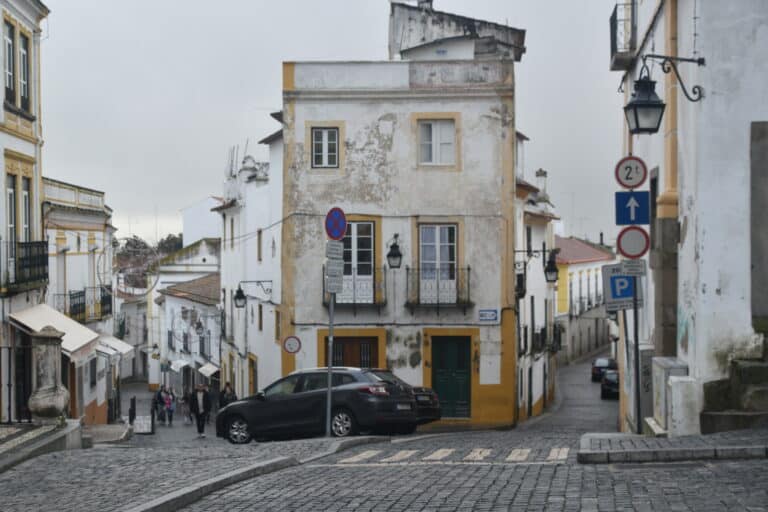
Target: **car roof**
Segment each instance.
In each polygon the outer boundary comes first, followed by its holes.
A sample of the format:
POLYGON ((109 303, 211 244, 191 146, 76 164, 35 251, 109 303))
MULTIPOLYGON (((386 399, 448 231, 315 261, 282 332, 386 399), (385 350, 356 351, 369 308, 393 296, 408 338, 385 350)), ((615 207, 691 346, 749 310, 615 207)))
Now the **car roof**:
MULTIPOLYGON (((327 371, 329 367, 313 367, 311 368, 305 368, 293 371, 290 375, 321 371, 327 371)), ((331 371, 355 371, 359 372, 365 370, 358 367, 333 366, 331 371)))

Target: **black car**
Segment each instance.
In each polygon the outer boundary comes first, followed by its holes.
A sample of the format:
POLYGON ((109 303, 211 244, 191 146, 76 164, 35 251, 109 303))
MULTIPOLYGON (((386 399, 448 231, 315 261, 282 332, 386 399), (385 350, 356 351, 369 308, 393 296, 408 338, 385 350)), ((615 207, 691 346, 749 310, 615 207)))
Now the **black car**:
POLYGON ((441 419, 441 410, 438 395, 431 388, 415 386, 412 386, 396 376, 389 370, 374 369, 369 371, 369 374, 385 382, 400 386, 411 391, 416 401, 416 424, 420 425, 432 422, 441 419))
MULTIPOLYGON (((216 434, 236 444, 246 443, 255 438, 284 437, 325 433, 327 378, 327 368, 316 368, 297 371, 275 382, 256 395, 231 403, 219 411, 216 418, 216 434)), ((417 421, 415 400, 411 391, 403 386, 394 384, 374 375, 372 370, 336 366, 333 370, 332 435, 339 437, 351 436, 361 430, 373 430, 378 428, 399 426, 403 430, 414 430, 417 421)))
POLYGON ((601 383, 601 399, 614 398, 619 398, 619 376, 618 371, 612 370, 605 370, 601 383))
POLYGON ((591 378, 592 382, 601 382, 603 374, 606 370, 617 370, 617 364, 615 359, 611 358, 602 357, 594 360, 592 364, 591 374, 591 378))

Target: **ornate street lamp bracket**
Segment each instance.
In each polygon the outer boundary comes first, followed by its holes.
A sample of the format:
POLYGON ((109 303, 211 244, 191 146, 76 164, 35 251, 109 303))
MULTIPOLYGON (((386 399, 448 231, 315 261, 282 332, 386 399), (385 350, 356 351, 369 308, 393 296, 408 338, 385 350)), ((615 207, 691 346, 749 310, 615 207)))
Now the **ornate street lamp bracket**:
POLYGON ((677 68, 677 63, 684 62, 697 64, 699 66, 705 66, 705 58, 688 58, 676 57, 654 54, 647 54, 642 57, 643 63, 640 74, 641 78, 644 71, 647 77, 649 74, 648 68, 646 63, 647 59, 658 61, 663 72, 667 74, 673 71, 681 88, 683 93, 688 100, 692 102, 699 102, 704 96, 704 92, 701 86, 695 84, 691 89, 691 94, 689 94, 687 89, 684 84, 677 68))

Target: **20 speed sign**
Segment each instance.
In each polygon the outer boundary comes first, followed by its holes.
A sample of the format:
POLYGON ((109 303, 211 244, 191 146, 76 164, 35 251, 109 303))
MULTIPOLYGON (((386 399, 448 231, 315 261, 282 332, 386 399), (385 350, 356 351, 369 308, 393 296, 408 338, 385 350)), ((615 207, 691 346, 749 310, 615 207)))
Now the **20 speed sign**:
POLYGON ((620 160, 616 166, 615 171, 615 176, 618 183, 625 188, 632 189, 640 187, 647 180, 647 168, 642 159, 634 156, 629 156, 620 160))

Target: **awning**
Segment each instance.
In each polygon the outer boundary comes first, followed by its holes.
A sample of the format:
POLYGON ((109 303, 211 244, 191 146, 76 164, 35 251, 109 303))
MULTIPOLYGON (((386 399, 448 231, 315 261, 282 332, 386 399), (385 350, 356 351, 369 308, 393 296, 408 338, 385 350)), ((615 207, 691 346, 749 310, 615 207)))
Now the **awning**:
POLYGON ((189 361, 178 359, 180 360, 176 360, 171 363, 171 369, 176 372, 178 372, 184 367, 190 364, 189 361))
POLYGON ((215 373, 219 371, 219 367, 211 363, 207 363, 198 369, 199 372, 207 378, 208 378, 215 373))
POLYGON ((64 333, 61 346, 62 352, 73 360, 84 361, 95 347, 98 334, 45 304, 40 304, 9 315, 10 322, 19 328, 32 335, 49 326, 64 333))
POLYGON ((100 344, 105 345, 113 349, 123 357, 128 358, 133 357, 134 350, 133 346, 115 337, 105 334, 101 334, 99 337, 100 344))
POLYGON ((110 362, 110 364, 115 363, 119 360, 119 355, 118 351, 107 345, 100 343, 96 344, 96 350, 97 354, 105 356, 110 362))

